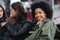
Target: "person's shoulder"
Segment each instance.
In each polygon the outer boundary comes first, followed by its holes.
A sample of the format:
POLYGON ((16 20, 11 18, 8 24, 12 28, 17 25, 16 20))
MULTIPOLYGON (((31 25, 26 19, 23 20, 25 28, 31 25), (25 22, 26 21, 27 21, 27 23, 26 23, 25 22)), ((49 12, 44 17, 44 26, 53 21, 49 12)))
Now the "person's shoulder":
POLYGON ((49 19, 49 23, 54 23, 54 21, 49 19))
POLYGON ((52 25, 56 25, 53 20, 49 20, 48 24, 52 25))
POLYGON ((27 19, 24 19, 22 22, 22 23, 27 24, 32 24, 32 21, 27 19))
POLYGON ((54 21, 50 19, 49 18, 46 22, 46 24, 51 25, 55 25, 54 21))
POLYGON ((31 20, 27 19, 25 19, 25 22, 33 22, 31 20))

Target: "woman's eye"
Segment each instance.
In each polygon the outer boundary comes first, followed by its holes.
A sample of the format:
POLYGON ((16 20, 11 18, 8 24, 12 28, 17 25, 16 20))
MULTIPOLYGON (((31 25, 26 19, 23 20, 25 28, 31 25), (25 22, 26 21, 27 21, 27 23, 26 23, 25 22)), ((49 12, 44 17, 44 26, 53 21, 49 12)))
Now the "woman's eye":
POLYGON ((37 15, 37 13, 34 14, 37 15))
POLYGON ((42 12, 39 12, 39 14, 42 14, 42 12))
POLYGON ((3 11, 1 10, 0 10, 1 13, 3 11))

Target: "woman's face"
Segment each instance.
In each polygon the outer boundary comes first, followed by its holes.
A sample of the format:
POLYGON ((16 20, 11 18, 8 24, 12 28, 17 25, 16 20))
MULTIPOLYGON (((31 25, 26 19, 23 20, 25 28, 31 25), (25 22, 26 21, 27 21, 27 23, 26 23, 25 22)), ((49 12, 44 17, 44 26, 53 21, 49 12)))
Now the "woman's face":
POLYGON ((0 6, 0 18, 4 17, 3 16, 3 10, 0 6))
POLYGON ((34 12, 35 12, 35 17, 37 21, 44 22, 46 19, 46 15, 44 11, 40 8, 36 8, 34 12))
POLYGON ((13 17, 15 17, 17 13, 12 7, 11 9, 11 13, 13 17))

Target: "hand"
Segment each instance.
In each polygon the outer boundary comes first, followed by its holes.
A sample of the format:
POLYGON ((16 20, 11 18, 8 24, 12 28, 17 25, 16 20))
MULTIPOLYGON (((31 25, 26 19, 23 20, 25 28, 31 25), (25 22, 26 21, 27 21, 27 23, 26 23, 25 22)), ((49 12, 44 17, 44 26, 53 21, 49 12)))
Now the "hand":
POLYGON ((1 25, 1 27, 5 26, 6 22, 2 22, 1 25))

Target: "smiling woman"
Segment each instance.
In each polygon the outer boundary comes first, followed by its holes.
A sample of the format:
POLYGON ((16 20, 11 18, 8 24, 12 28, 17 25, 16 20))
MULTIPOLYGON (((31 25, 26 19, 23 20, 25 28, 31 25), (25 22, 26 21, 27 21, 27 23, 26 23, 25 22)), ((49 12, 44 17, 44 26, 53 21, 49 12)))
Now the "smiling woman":
POLYGON ((6 16, 4 8, 0 5, 0 40, 1 40, 2 36, 2 35, 5 31, 5 26, 4 26, 6 22, 6 16))
POLYGON ((42 22, 46 20, 46 15, 42 9, 40 8, 36 8, 35 11, 35 16, 36 20, 42 22))
POLYGON ((0 17, 1 19, 3 15, 3 11, 1 7, 0 8, 0 17))
POLYGON ((38 27, 38 29, 36 29, 36 31, 31 35, 24 40, 54 40, 55 33, 57 28, 55 24, 52 20, 53 11, 51 6, 47 3, 43 1, 40 2, 36 3, 33 3, 31 6, 32 14, 35 21, 36 19, 36 25, 35 23, 36 27, 38 27))
POLYGON ((4 8, 0 5, 0 23, 1 21, 6 19, 6 16, 4 8))

